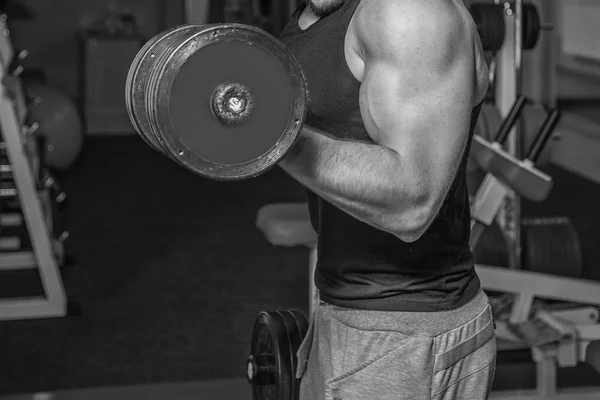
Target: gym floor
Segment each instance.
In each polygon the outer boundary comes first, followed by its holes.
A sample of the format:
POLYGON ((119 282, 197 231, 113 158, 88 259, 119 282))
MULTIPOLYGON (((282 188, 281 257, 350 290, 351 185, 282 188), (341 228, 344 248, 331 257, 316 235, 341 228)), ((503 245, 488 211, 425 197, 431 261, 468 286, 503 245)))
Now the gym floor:
MULTIPOLYGON (((305 190, 277 168, 254 180, 231 183, 214 182, 198 178, 152 150, 137 136, 120 137, 88 137, 80 162, 59 180, 71 200, 64 213, 71 236, 67 247, 76 259, 75 264, 63 270, 67 292, 81 307, 82 315, 59 319, 5 322, 0 325, 0 396, 91 388, 106 388, 64 393, 52 398, 165 398, 186 398, 202 394, 217 393, 214 398, 237 398, 250 398, 249 387, 243 380, 252 323, 256 314, 263 309, 293 308, 306 309, 308 251, 304 248, 277 248, 270 246, 254 225, 256 212, 262 205, 273 202, 304 201, 305 190)), ((600 279, 598 240, 600 236, 600 186, 556 167, 547 167, 546 171, 555 178, 555 187, 548 200, 541 204, 524 204, 525 215, 565 215, 571 218, 581 237, 586 279, 600 279)), ((535 366, 527 352, 500 353, 495 389, 533 388, 535 384, 535 366)), ((0 281, 0 294, 6 295, 39 293, 39 282, 26 275, 14 274, 0 281)), ((597 384, 600 376, 584 364, 575 368, 559 369, 558 386, 597 384)))

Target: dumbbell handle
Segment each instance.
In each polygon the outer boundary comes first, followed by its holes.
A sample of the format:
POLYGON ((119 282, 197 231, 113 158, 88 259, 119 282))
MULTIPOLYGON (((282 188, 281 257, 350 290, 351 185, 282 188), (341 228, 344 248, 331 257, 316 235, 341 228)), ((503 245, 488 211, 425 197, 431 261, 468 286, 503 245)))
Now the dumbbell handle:
POLYGON ((526 159, 534 163, 535 163, 540 156, 547 142, 550 138, 561 118, 562 113, 555 108, 554 108, 549 111, 538 133, 535 138, 531 148, 526 159))
POLYGON ((523 95, 519 95, 510 110, 507 116, 503 121, 494 141, 500 144, 504 144, 510 132, 519 118, 527 102, 527 98, 523 95))

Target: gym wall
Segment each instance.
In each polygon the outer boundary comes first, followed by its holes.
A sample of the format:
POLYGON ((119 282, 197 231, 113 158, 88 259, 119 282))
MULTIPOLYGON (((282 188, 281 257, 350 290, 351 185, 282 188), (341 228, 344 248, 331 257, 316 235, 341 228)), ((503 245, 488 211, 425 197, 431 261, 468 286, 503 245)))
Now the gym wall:
MULTIPOLYGON (((129 13, 134 15, 143 39, 148 39, 165 28, 176 26, 185 22, 185 0, 51 0, 22 0, 35 16, 33 20, 11 20, 10 25, 13 43, 16 48, 29 50, 29 55, 24 62, 25 67, 43 70, 50 85, 73 98, 81 101, 83 90, 81 80, 82 56, 83 50, 79 33, 87 27, 105 17, 112 7, 119 13, 129 13)), ((224 1, 210 0, 211 4, 209 16, 210 21, 223 21, 224 1)), ((96 70, 107 71, 103 74, 96 72, 98 76, 121 74, 119 65, 96 65, 96 70)), ((94 62, 102 63, 110 62, 111 56, 104 56, 102 49, 93 58, 94 62)), ((108 83, 104 91, 113 91, 112 87, 119 87, 119 101, 121 98, 123 82, 108 83)), ((101 94, 105 103, 114 97, 107 94, 101 94)), ((122 53, 121 58, 131 52, 115 49, 115 53, 122 53)), ((107 50, 106 54, 110 54, 112 50, 107 50)), ((112 111, 106 110, 107 116, 112 111)), ((124 117, 120 116, 119 121, 124 117)))
POLYGON ((166 13, 163 10, 163 5, 177 3, 173 0, 119 0, 115 1, 95 0, 28 0, 24 2, 35 15, 35 19, 28 21, 11 21, 10 26, 15 47, 29 50, 29 55, 25 62, 25 66, 31 68, 41 68, 46 75, 49 83, 54 87, 75 98, 79 96, 79 64, 80 46, 77 35, 79 30, 89 25, 109 11, 109 7, 112 3, 120 10, 133 12, 137 18, 141 32, 146 37, 153 35, 162 29, 166 13))

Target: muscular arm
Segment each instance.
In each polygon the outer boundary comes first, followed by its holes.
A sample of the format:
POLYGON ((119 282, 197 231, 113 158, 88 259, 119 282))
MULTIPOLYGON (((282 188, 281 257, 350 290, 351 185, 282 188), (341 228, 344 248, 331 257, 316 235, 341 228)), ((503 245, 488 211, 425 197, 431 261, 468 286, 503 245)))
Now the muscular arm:
POLYGON ((364 71, 360 93, 361 112, 366 129, 374 144, 339 141, 323 135, 308 127, 304 129, 297 145, 280 164, 283 169, 309 189, 357 219, 393 234, 405 241, 413 241, 422 235, 437 214, 455 175, 467 141, 476 77, 471 46, 467 39, 466 28, 457 23, 456 19, 427 15, 418 15, 422 10, 412 8, 409 13, 400 1, 371 2, 357 13, 355 23, 364 62, 364 71))

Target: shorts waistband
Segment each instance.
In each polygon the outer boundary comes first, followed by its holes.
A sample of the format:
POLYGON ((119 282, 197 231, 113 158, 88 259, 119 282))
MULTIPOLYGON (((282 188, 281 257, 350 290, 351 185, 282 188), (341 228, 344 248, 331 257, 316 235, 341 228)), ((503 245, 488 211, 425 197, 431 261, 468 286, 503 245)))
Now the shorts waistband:
POLYGON ((464 305, 454 310, 434 312, 380 311, 349 309, 320 302, 317 312, 335 319, 343 324, 360 330, 393 331, 405 334, 409 336, 426 336, 435 337, 465 324, 477 318, 483 318, 485 323, 493 319, 489 305, 489 298, 481 288, 477 295, 470 301, 464 305))

